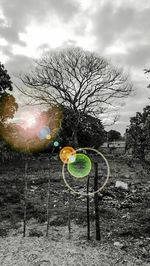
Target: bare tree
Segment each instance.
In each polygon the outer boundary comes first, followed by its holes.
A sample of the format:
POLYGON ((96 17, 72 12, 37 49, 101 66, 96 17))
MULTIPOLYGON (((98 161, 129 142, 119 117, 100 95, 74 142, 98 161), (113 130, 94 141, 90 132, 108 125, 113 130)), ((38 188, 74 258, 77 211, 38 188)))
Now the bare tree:
POLYGON ((83 50, 79 48, 69 48, 60 50, 53 51, 44 55, 41 59, 35 61, 35 68, 29 73, 21 74, 20 77, 24 85, 23 88, 19 88, 20 91, 31 99, 31 104, 44 104, 48 105, 55 104, 67 106, 74 112, 74 141, 77 141, 77 135, 78 125, 80 121, 81 114, 85 113, 96 116, 100 114, 108 111, 110 106, 118 99, 126 97, 129 95, 132 89, 132 85, 128 80, 128 76, 124 74, 122 69, 115 68, 112 64, 102 57, 94 53, 83 50))

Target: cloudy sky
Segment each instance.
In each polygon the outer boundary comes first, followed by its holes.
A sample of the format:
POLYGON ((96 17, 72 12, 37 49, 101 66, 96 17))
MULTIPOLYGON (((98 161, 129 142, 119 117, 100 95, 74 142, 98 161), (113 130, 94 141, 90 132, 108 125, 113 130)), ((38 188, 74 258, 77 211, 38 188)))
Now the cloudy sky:
POLYGON ((131 75, 131 79, 134 87, 134 94, 125 100, 125 105, 120 108, 120 119, 113 128, 123 133, 126 127, 129 123, 129 118, 134 115, 137 111, 141 111, 145 105, 150 104, 148 97, 150 97, 150 90, 146 88, 150 80, 144 73, 143 69, 150 66, 150 21, 149 17, 150 11, 150 0, 55 0, 0 0, 0 61, 5 64, 12 78, 14 73, 24 70, 28 70, 28 66, 32 61, 32 57, 37 58, 46 50, 63 46, 74 45, 82 47, 87 50, 94 51, 112 61, 115 65, 124 67, 127 72, 131 75))

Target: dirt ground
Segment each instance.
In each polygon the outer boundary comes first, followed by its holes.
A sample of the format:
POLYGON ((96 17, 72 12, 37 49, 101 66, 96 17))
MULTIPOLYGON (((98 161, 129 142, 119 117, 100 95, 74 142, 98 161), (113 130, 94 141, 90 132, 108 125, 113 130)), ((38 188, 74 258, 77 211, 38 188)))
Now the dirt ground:
POLYGON ((150 264, 150 187, 149 170, 142 166, 139 161, 129 161, 124 158, 108 158, 111 171, 110 179, 105 189, 99 195, 100 226, 101 230, 101 242, 95 241, 95 235, 94 206, 93 197, 90 198, 91 241, 87 241, 86 214, 86 197, 71 194, 71 238, 68 240, 68 191, 62 179, 61 169, 62 165, 55 160, 50 164, 50 177, 51 181, 50 190, 50 219, 49 238, 45 238, 46 222, 47 182, 49 173, 48 164, 45 159, 38 162, 30 160, 28 170, 28 185, 27 238, 22 238, 23 199, 24 177, 24 162, 15 162, 1 166, 2 173, 1 177, 0 198, 0 205, 1 209, 0 216, 0 265, 19 265, 34 265, 38 266, 43 265, 86 265, 95 266, 99 265, 103 266, 108 265, 140 265, 144 266, 150 264), (125 190, 115 187, 116 180, 127 182, 129 189, 125 190))
MULTIPOLYGON (((133 256, 129 254, 124 250, 119 247, 109 243, 103 242, 99 243, 95 241, 88 241, 82 237, 86 235, 86 229, 81 226, 77 225, 73 225, 72 230, 71 239, 68 239, 68 230, 66 226, 56 227, 51 227, 50 234, 48 238, 42 237, 27 237, 24 239, 19 231, 17 232, 11 232, 10 236, 5 238, 1 238, 0 243, 0 266, 55 266, 59 265, 66 266, 88 266, 86 265, 95 266, 104 266, 123 265, 127 266, 136 265, 148 266, 149 264, 140 259, 133 256)), ((36 223, 30 221, 30 225, 28 225, 28 228, 33 228, 33 226, 44 232, 44 225, 38 227, 36 223)))

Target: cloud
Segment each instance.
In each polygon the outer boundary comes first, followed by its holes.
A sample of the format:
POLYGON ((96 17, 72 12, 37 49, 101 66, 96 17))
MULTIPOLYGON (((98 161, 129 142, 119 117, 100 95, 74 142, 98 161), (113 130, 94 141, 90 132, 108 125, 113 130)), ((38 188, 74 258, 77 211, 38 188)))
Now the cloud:
POLYGON ((13 79, 15 75, 20 72, 24 71, 28 71, 32 65, 33 63, 33 59, 29 57, 22 55, 12 55, 8 62, 6 64, 6 68, 8 69, 9 73, 12 77, 13 79))
POLYGON ((0 30, 0 35, 8 40, 9 42, 14 43, 19 43, 20 45, 24 45, 24 43, 20 40, 19 35, 19 33, 24 32, 26 31, 26 27, 31 21, 35 21, 39 23, 43 22, 44 21, 49 17, 55 14, 63 21, 68 21, 73 18, 73 17, 78 11, 78 7, 75 1, 63 0, 27 0, 26 1, 16 0, 11 1, 9 0, 1 0, 0 8, 1 8, 3 15, 3 19, 1 19, 3 23, 1 23, 0 30), (5 19, 8 23, 4 22, 4 17, 5 19))
POLYGON ((121 4, 118 8, 115 1, 106 1, 102 6, 101 5, 93 15, 92 13, 93 25, 93 31, 96 37, 97 41, 97 50, 105 51, 108 56, 110 50, 110 55, 119 56, 119 52, 122 58, 122 62, 130 66, 139 65, 140 67, 143 63, 144 66, 150 58, 149 46, 150 38, 150 34, 149 30, 150 26, 150 20, 148 20, 149 15, 150 11, 150 4, 145 9, 140 6, 135 7, 136 3, 131 1, 127 1, 130 5, 121 4), (120 47, 124 48, 121 51, 120 47))
POLYGON ((24 95, 20 92, 18 90, 16 87, 16 85, 20 87, 22 87, 22 83, 20 81, 18 77, 19 74, 27 72, 32 68, 33 62, 33 58, 28 57, 23 55, 14 55, 12 54, 10 59, 9 59, 5 65, 6 69, 8 70, 8 74, 9 74, 13 83, 13 94, 16 99, 16 100, 19 105, 19 110, 21 107, 21 106, 25 105, 26 100, 24 95))
POLYGON ((140 45, 137 46, 135 41, 135 46, 130 49, 129 51, 129 55, 125 60, 126 64, 137 67, 140 67, 144 69, 146 66, 150 61, 150 47, 148 43, 140 45))
POLYGON ((125 34, 131 26, 136 17, 136 12, 133 8, 127 7, 121 7, 116 10, 116 6, 112 4, 114 3, 109 2, 100 7, 93 16, 93 30, 95 34, 96 35, 101 47, 103 48, 106 46, 108 46, 117 40, 121 38, 121 36, 125 34))

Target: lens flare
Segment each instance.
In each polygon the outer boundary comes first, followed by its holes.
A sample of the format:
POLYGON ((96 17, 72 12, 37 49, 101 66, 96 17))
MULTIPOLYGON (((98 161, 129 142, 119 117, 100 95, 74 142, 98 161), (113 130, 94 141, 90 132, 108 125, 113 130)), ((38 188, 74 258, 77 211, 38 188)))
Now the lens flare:
POLYGON ((62 117, 62 112, 59 106, 53 106, 46 111, 40 112, 36 110, 31 109, 29 110, 21 111, 21 112, 16 120, 14 120, 15 122, 10 123, 3 129, 2 136, 6 142, 7 143, 14 149, 21 152, 33 152, 40 151, 46 148, 56 137, 60 128, 61 121, 62 117))
POLYGON ((36 116, 32 115, 31 114, 28 118, 24 119, 24 123, 23 127, 26 129, 29 128, 34 127, 37 121, 36 118, 36 116))
POLYGON ((74 149, 74 154, 76 154, 76 160, 72 163, 68 163, 67 161, 67 169, 70 175, 71 175, 74 177, 76 177, 76 181, 84 180, 83 178, 89 174, 92 169, 91 170, 92 166, 91 160, 94 160, 91 158, 90 160, 89 156, 88 156, 83 153, 82 155, 81 151, 84 152, 90 152, 95 153, 101 157, 104 161, 106 165, 106 172, 107 170, 106 178, 103 184, 96 190, 93 191, 95 192, 89 192, 87 193, 82 191, 78 191, 73 187, 70 185, 66 179, 65 168, 66 170, 66 162, 65 160, 62 169, 62 175, 64 182, 68 189, 74 193, 75 194, 83 196, 92 196, 98 193, 102 190, 103 190, 107 183, 109 179, 110 173, 110 169, 109 164, 107 160, 103 154, 99 151, 95 149, 88 147, 87 148, 83 148, 75 150, 74 149))
POLYGON ((52 138, 50 134, 49 133, 46 137, 47 140, 50 140, 52 138))
POLYGON ((54 144, 55 147, 58 147, 59 146, 59 142, 57 141, 55 141, 54 144))
POLYGON ((76 152, 75 151, 72 147, 68 146, 64 147, 64 148, 60 150, 59 156, 61 160, 63 163, 67 163, 69 160, 69 158, 73 156, 73 154, 74 156, 76 152))
POLYGON ((75 162, 76 158, 76 154, 72 155, 70 155, 68 159, 68 163, 72 163, 75 162))
POLYGON ((90 158, 86 155, 81 153, 77 153, 76 156, 76 158, 74 162, 72 163, 68 163, 67 168, 69 173, 73 176, 77 178, 82 178, 86 176, 90 173, 92 166, 92 164, 90 158))
POLYGON ((45 139, 47 136, 48 135, 49 135, 51 131, 49 127, 46 126, 41 129, 40 130, 37 135, 39 135, 37 136, 41 139, 45 139))

